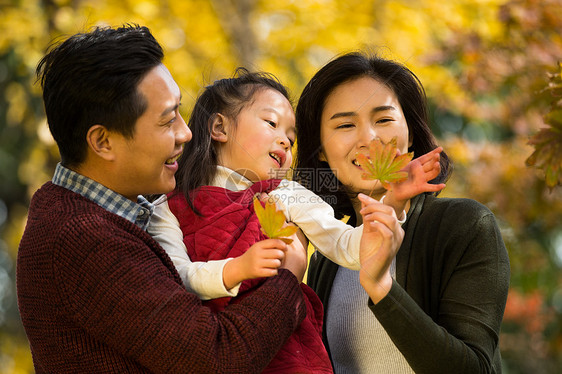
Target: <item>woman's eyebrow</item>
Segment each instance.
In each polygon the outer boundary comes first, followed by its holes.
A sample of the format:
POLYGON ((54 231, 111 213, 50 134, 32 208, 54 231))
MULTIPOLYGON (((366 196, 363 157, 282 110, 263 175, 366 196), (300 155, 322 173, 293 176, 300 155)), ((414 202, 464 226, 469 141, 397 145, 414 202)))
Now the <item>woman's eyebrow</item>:
MULTIPOLYGON (((349 117, 358 116, 357 112, 351 111, 347 112, 342 112, 336 113, 330 117, 330 121, 331 120, 344 117, 349 117)), ((380 106, 376 107, 371 110, 371 114, 373 114, 379 112, 390 110, 396 110, 395 106, 390 105, 386 105, 384 106, 380 106)))
POLYGON ((348 117, 357 116, 357 113, 355 112, 338 112, 340 113, 335 113, 330 119, 330 120, 343 117, 348 117))
POLYGON ((384 106, 380 106, 376 107, 371 110, 371 114, 372 114, 384 111, 391 110, 396 110, 396 108, 394 106, 390 105, 386 105, 384 106))

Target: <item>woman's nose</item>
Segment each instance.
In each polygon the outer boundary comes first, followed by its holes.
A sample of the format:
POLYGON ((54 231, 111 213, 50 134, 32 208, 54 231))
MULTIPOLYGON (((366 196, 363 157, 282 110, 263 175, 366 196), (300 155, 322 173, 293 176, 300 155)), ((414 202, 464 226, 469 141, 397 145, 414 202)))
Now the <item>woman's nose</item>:
POLYGON ((370 125, 368 126, 362 126, 358 132, 357 135, 358 136, 357 143, 357 148, 361 148, 368 147, 370 143, 372 140, 377 138, 377 134, 375 129, 371 126, 370 125))

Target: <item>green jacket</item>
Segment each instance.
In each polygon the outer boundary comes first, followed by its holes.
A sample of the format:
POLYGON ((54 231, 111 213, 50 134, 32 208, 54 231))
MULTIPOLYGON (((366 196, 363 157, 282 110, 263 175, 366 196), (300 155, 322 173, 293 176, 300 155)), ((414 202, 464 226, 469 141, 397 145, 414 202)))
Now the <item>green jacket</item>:
MULTIPOLYGON (((430 195, 419 195, 412 200, 408 218, 404 225, 405 236, 396 258, 396 279, 388 295, 376 305, 368 299, 369 306, 394 343, 416 373, 501 373, 501 358, 498 344, 500 327, 506 302, 510 273, 508 255, 495 219, 490 210, 478 202, 466 199, 437 198, 430 195)), ((308 276, 308 283, 317 293, 326 307, 338 266, 317 252, 312 256, 308 276)), ((324 329, 324 341, 329 352, 329 347, 324 329)))

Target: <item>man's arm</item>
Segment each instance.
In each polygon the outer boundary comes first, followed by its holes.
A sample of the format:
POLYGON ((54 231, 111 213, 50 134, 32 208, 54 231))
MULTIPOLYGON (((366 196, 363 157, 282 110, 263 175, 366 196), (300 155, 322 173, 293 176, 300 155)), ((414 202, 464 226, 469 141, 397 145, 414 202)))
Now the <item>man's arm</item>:
MULTIPOLYGON (((306 312, 303 296, 296 278, 290 271, 280 269, 278 276, 266 280, 263 285, 239 303, 229 306, 225 311, 216 314, 202 305, 197 296, 188 292, 174 278, 174 270, 164 265, 165 255, 157 246, 149 247, 150 238, 141 231, 129 233, 117 228, 110 238, 99 233, 107 232, 108 221, 101 220, 86 225, 82 222, 68 222, 66 227, 79 242, 69 247, 66 240, 60 240, 61 245, 56 250, 55 272, 62 299, 66 301, 62 307, 70 312, 75 323, 101 342, 132 358, 154 372, 185 372, 188 368, 194 372, 248 373, 259 372, 266 366, 302 320, 306 312), (76 227, 81 227, 83 235, 76 235, 76 227)), ((61 238, 68 237, 70 232, 63 232, 61 238)))

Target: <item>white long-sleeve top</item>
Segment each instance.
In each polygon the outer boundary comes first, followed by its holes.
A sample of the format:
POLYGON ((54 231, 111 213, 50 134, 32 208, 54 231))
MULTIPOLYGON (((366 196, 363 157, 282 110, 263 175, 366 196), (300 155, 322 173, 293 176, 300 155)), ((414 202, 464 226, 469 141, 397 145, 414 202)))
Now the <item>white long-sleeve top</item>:
MULTIPOLYGON (((354 270, 359 270, 359 245, 362 233, 362 226, 354 228, 335 218, 333 208, 315 194, 296 182, 287 180, 282 180, 278 187, 269 193, 270 197, 283 212, 287 220, 298 226, 318 251, 339 265, 354 270)), ((239 285, 228 290, 224 286, 222 274, 225 264, 233 258, 203 262, 191 262, 183 241, 183 237, 178 220, 169 209, 165 196, 161 196, 155 203, 155 212, 151 219, 147 230, 160 244, 170 257, 176 267, 185 287, 198 295, 201 299, 205 300, 223 297, 232 297, 238 294, 239 285)), ((249 188, 253 183, 248 179, 226 167, 217 166, 217 174, 212 185, 235 191, 243 190, 249 188)))

